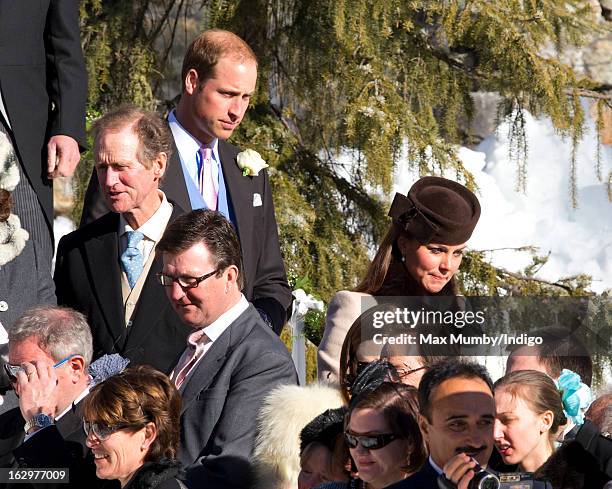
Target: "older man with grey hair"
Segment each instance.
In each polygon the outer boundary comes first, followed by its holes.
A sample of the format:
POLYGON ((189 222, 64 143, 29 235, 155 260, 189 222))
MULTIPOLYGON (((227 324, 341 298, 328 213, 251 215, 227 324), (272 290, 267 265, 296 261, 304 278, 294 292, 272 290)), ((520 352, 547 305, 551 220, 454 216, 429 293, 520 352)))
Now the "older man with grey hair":
POLYGON ((54 306, 40 306, 29 310, 21 316, 9 331, 9 359, 4 368, 19 398, 19 407, 5 413, 0 418, 0 466, 7 467, 48 468, 69 468, 71 487, 96 486, 95 467, 92 462, 84 462, 87 452, 81 418, 78 412, 79 402, 88 394, 90 377, 87 370, 92 357, 92 337, 89 325, 82 314, 72 309, 54 306))
POLYGON ((156 282, 156 274, 161 272, 162 261, 155 248, 168 224, 184 211, 168 200, 159 187, 172 151, 172 139, 170 131, 159 115, 133 106, 122 106, 108 112, 93 124, 95 167, 105 200, 111 211, 90 224, 63 237, 59 243, 54 276, 58 303, 79 310, 87 316, 93 333, 94 359, 106 354, 117 353, 130 359, 133 364, 148 364, 163 372, 169 372, 180 356, 190 329, 183 324, 166 299, 163 290, 156 282))

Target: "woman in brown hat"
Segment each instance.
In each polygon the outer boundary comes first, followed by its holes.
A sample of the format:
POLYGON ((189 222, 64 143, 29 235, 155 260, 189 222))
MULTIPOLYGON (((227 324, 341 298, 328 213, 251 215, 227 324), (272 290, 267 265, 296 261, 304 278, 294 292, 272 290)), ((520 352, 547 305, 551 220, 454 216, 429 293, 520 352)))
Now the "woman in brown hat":
POLYGON ((368 296, 422 296, 433 295, 452 296, 458 293, 454 278, 461 262, 464 248, 480 217, 480 205, 475 195, 461 184, 444 178, 427 176, 420 179, 410 188, 407 196, 396 194, 389 212, 393 222, 368 269, 365 277, 354 291, 341 291, 335 294, 329 305, 324 334, 318 350, 318 376, 324 380, 337 380, 341 347, 347 330, 362 312, 362 299, 368 296))

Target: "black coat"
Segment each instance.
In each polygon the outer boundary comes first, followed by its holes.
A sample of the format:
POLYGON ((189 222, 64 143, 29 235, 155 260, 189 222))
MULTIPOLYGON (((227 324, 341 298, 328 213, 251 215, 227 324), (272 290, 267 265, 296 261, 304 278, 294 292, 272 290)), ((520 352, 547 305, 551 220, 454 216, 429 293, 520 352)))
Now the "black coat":
POLYGON ((184 480, 184 471, 179 461, 172 461, 164 459, 157 462, 148 462, 144 464, 127 484, 124 489, 183 489, 179 480, 184 480))
MULTIPOLYGON (((256 308, 261 309, 270 317, 274 330, 279 334, 286 321, 292 301, 292 294, 287 281, 284 264, 281 255, 271 190, 267 173, 264 169, 258 176, 244 176, 236 161, 239 149, 225 141, 219 140, 218 149, 224 178, 228 193, 228 198, 234 214, 237 233, 240 241, 245 278, 244 295, 256 308), (259 194, 261 202, 259 206, 253 206, 255 194, 259 194)), ((190 212, 191 206, 178 151, 175 147, 160 188, 166 193, 168 199, 173 201, 190 212)), ((86 224, 106 212, 95 171, 90 181, 85 198, 81 225, 86 224)))
MULTIPOLYGON (((184 324, 173 310, 162 286, 157 282, 155 274, 161 271, 163 266, 161 256, 156 254, 144 284, 129 327, 125 326, 121 280, 121 271, 118 253, 119 245, 118 227, 120 214, 109 213, 96 221, 63 237, 59 243, 54 277, 58 304, 71 307, 85 314, 93 332, 94 360, 104 354, 117 353, 130 359, 133 364, 147 364, 168 374, 176 363, 185 347, 187 335, 193 330, 184 324)), ((171 220, 184 212, 175 204, 171 220)))
POLYGON ((43 429, 33 435, 24 442, 25 433, 24 429, 25 422, 18 407, 5 413, 0 416, 0 466, 18 468, 69 468, 70 483, 18 484, 6 484, 6 488, 24 489, 31 487, 39 487, 43 489, 82 488, 91 489, 117 487, 115 484, 109 485, 95 477, 95 465, 90 452, 85 444, 86 436, 83 429, 82 417, 78 411, 69 410, 55 425, 43 429))
POLYGON ((85 144, 85 108, 87 93, 87 75, 80 40, 77 0, 48 0, 28 1, 0 0, 0 89, 15 141, 17 152, 30 182, 36 193, 44 211, 49 225, 53 222, 53 203, 51 182, 46 178, 46 143, 49 137, 56 135, 67 135, 73 137, 83 148, 85 144))

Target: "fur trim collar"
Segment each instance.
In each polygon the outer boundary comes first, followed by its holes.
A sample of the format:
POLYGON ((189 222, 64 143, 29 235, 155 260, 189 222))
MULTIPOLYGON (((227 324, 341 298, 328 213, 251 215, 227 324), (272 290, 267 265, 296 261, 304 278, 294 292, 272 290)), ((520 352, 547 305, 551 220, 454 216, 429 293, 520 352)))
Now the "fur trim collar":
POLYGON ((0 188, 12 192, 20 181, 17 159, 11 142, 7 135, 0 131, 0 188))
POLYGON ((181 463, 175 460, 163 459, 157 462, 149 462, 144 464, 126 486, 126 489, 153 489, 166 480, 174 478, 183 479, 185 475, 181 463))
POLYGON ((20 254, 24 248, 29 236, 28 232, 21 227, 20 221, 18 216, 11 214, 5 222, 0 222, 0 266, 4 265, 12 260, 20 254))
POLYGON ((297 479, 300 469, 299 453, 300 447, 300 433, 304 426, 325 410, 342 406, 344 402, 338 387, 324 383, 313 383, 306 386, 282 385, 274 389, 264 398, 257 417, 257 434, 252 457, 255 473, 255 482, 252 489, 267 489, 277 487, 297 487, 297 479))

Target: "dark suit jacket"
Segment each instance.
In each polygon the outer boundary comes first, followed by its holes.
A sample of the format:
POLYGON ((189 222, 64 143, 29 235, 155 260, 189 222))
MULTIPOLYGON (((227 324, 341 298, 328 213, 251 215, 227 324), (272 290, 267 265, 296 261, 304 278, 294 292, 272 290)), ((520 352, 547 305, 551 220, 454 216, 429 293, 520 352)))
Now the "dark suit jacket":
MULTIPOLYGON (((109 213, 98 220, 63 237, 59 244, 54 277, 58 304, 75 308, 86 315, 92 329, 94 350, 94 359, 108 353, 118 353, 130 359, 133 364, 148 364, 163 372, 169 373, 185 347, 186 338, 192 330, 183 324, 172 308, 163 288, 156 280, 155 274, 163 269, 161 255, 156 255, 151 266, 132 317, 132 324, 126 328, 124 318, 121 282, 121 269, 118 253, 118 231, 119 214, 109 213)), ((175 204, 171 220, 184 212, 175 204)))
MULTIPOLYGON (((244 296, 259 309, 263 310, 270 318, 275 332, 279 334, 287 319, 287 314, 292 302, 291 291, 287 282, 284 264, 281 255, 271 190, 267 174, 264 170, 257 177, 243 176, 235 160, 240 149, 220 139, 218 149, 223 173, 241 247, 245 279, 244 296), (257 193, 261 196, 262 206, 253 207, 253 196, 257 193)), ((161 187, 168 198, 187 210, 192 210, 178 152, 175 147, 161 187)), ((105 212, 105 207, 95 171, 90 181, 85 198, 81 225, 88 223, 105 212)))
POLYGON ((53 488, 83 488, 114 487, 96 478, 94 463, 90 453, 85 444, 86 437, 83 428, 82 418, 79 412, 69 411, 60 419, 56 425, 42 430, 23 442, 25 434, 23 429, 25 422, 18 407, 0 416, 0 467, 39 468, 69 468, 70 484, 8 484, 3 487, 9 488, 24 489, 28 487, 53 488))
POLYGON ((0 0, 0 88, 11 126, 19 158, 44 210, 49 225, 53 222, 53 207, 51 182, 46 178, 46 142, 50 136, 61 134, 71 136, 84 148, 85 142, 85 108, 87 93, 87 76, 80 41, 78 2, 74 0, 54 0, 26 1, 0 0))
MULTIPOLYGON (((386 489, 439 489, 438 480, 438 474, 429 462, 428 460, 420 470, 411 476, 401 481, 386 487, 386 489)), ((534 481, 533 488, 536 489, 551 489, 550 485, 541 481, 534 481)))
POLYGON ((181 418, 181 440, 178 459, 188 468, 188 484, 191 489, 204 488, 250 488, 250 468, 249 459, 255 435, 256 415, 263 399, 272 389, 281 384, 295 384, 297 380, 296 373, 288 351, 275 334, 266 326, 253 306, 249 305, 248 309, 233 322, 212 345, 181 387, 183 402, 181 418))
POLYGON ((419 471, 407 478, 401 481, 388 486, 388 489, 438 489, 437 478, 438 480, 438 474, 428 461, 427 461, 419 471))

